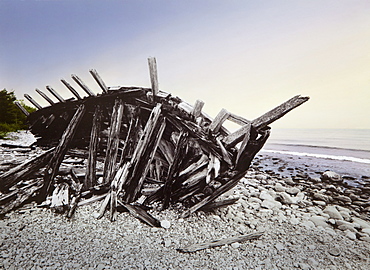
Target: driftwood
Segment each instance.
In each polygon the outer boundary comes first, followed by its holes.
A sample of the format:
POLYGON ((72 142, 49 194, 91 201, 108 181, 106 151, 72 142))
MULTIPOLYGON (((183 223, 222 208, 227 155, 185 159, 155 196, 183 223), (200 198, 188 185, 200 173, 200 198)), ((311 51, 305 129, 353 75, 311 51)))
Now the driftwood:
POLYGON ((255 232, 257 233, 253 233, 245 235, 244 235, 228 238, 217 240, 212 241, 198 244, 194 244, 177 250, 187 253, 194 252, 205 249, 215 247, 226 245, 238 242, 243 242, 249 240, 253 240, 257 239, 263 235, 263 232, 255 232))
MULTIPOLYGON (((101 200, 100 210, 97 217, 101 219, 108 210, 111 221, 115 220, 119 210, 123 208, 137 218, 151 226, 159 226, 159 222, 145 211, 156 202, 161 210, 173 204, 182 203, 187 209, 181 214, 184 218, 199 210, 207 211, 234 203, 236 199, 217 199, 223 194, 234 187, 246 173, 254 157, 263 146, 270 135, 270 124, 307 100, 307 97, 296 96, 267 113, 251 121, 223 109, 213 119, 201 111, 205 102, 197 100, 194 106, 188 104, 181 99, 159 89, 156 61, 154 57, 148 59, 151 83, 151 88, 135 87, 107 87, 97 71, 92 69, 90 73, 101 89, 102 94, 96 94, 76 75, 72 75, 72 79, 89 95, 84 99, 66 80, 60 80, 76 98, 65 99, 49 86, 45 87, 59 102, 55 102, 39 89, 35 90, 52 105, 43 108, 28 95, 25 97, 39 109, 28 116, 31 132, 38 137, 37 144, 44 147, 55 147, 39 157, 0 176, 1 190, 6 193, 0 199, 0 205, 8 205, 14 198, 27 197, 26 201, 36 194, 40 204, 49 196, 53 202, 52 207, 66 213, 70 218, 78 206, 101 200), (28 189, 27 196, 20 196, 21 189, 15 185, 25 178, 30 177, 37 173, 44 173, 44 178, 28 189), (76 174, 73 169, 63 173, 61 169, 65 165, 71 167, 76 162, 64 159, 67 154, 70 158, 79 157, 79 164, 86 164, 85 169, 82 173, 76 174), (237 131, 230 133, 223 125, 227 119, 241 126, 237 131), (103 170, 98 171, 97 167, 103 165, 103 170), (97 178, 103 175, 102 182, 97 178)), ((26 200, 17 200, 16 205, 26 200)))

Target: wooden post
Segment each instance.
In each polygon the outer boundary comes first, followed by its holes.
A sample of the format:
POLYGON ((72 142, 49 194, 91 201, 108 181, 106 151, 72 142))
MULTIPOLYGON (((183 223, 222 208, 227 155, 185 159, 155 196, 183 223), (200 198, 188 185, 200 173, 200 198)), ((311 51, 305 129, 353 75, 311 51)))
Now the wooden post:
POLYGON ((53 95, 61 102, 65 102, 65 101, 54 89, 50 86, 46 86, 47 90, 53 95))
POLYGON ((201 100, 197 100, 191 113, 192 113, 192 115, 196 118, 200 116, 202 112, 202 109, 205 103, 201 100))
POLYGON ((95 95, 87 86, 77 75, 73 74, 71 76, 74 81, 90 96, 95 96, 95 95))
POLYGON ((98 103, 95 107, 95 111, 93 117, 93 122, 90 137, 89 150, 89 154, 88 158, 85 178, 84 189, 86 190, 96 185, 97 184, 96 177, 96 172, 97 150, 99 138, 99 135, 101 127, 101 111, 100 106, 98 103))
POLYGON ((89 71, 90 73, 96 81, 101 88, 104 93, 108 93, 108 88, 98 73, 95 69, 90 69, 89 71))
POLYGON ((61 80, 61 81, 70 91, 73 95, 75 95, 78 100, 82 99, 82 98, 78 93, 66 80, 62 79, 61 80))
POLYGON ((104 183, 111 183, 113 175, 116 168, 116 161, 118 153, 119 136, 120 132, 122 116, 123 116, 123 111, 124 107, 122 99, 116 99, 114 105, 111 119, 110 130, 108 139, 106 155, 104 166, 104 175, 103 179, 104 183))
POLYGON ((245 133, 244 138, 240 147, 238 151, 237 156, 235 163, 235 166, 237 166, 239 162, 240 158, 245 150, 246 150, 246 148, 250 138, 251 128, 251 124, 247 124, 245 133))
POLYGON ((217 133, 221 127, 224 122, 229 116, 230 115, 228 111, 224 109, 222 109, 215 118, 210 125, 209 128, 213 133, 217 133))
POLYGON ((24 97, 28 100, 38 109, 42 109, 42 106, 37 103, 32 97, 27 94, 24 94, 24 97))
POLYGON ((52 186, 54 178, 58 172, 61 163, 67 150, 70 143, 72 141, 77 128, 85 112, 85 105, 83 104, 78 107, 78 108, 68 126, 64 132, 57 147, 56 148, 54 154, 46 167, 45 172, 44 179, 44 183, 39 195, 38 201, 41 202, 48 196, 51 191, 52 186))
POLYGON ((55 104, 53 100, 48 97, 45 93, 40 90, 36 88, 35 91, 40 95, 48 102, 51 104, 49 105, 53 105, 55 104))
POLYGON ((152 89, 153 95, 153 100, 155 100, 155 98, 158 94, 159 90, 158 83, 158 78, 157 69, 156 58, 152 57, 151 56, 148 60, 150 75, 152 89))
POLYGON ((28 117, 29 113, 22 105, 22 104, 19 103, 21 102, 15 101, 14 103, 21 111, 26 117, 27 115, 28 117))

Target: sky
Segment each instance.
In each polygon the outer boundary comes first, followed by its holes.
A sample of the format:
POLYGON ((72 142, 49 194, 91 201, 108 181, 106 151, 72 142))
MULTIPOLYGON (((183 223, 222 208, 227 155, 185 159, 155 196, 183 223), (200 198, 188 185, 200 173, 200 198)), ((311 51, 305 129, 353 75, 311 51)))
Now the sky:
POLYGON ((71 74, 76 74, 96 93, 102 92, 90 75, 88 69, 96 69, 108 86, 139 86, 150 87, 150 82, 147 57, 156 57, 158 69, 159 88, 193 105, 197 99, 205 101, 204 111, 213 118, 222 108, 252 120, 296 95, 309 96, 310 100, 271 125, 272 128, 370 128, 370 1, 315 0, 307 1, 285 0, 266 1, 174 0, 129 1, 121 0, 62 0, 36 1, 0 0, 0 89, 13 90, 20 100, 25 93, 29 94, 43 106, 48 104, 35 92, 36 88, 46 92, 45 86, 50 85, 65 98, 73 97, 60 81, 63 77, 83 95, 83 91, 71 80, 71 74))

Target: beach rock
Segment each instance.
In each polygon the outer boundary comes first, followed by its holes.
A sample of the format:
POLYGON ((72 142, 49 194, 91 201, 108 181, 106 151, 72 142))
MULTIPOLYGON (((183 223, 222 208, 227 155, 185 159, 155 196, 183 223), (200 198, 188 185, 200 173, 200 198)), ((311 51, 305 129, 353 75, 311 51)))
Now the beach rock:
POLYGON ((353 232, 355 233, 358 231, 350 224, 341 224, 343 225, 339 225, 338 228, 338 229, 342 231, 346 231, 348 230, 353 232))
POLYGON ((322 192, 316 192, 313 194, 313 198, 318 200, 321 201, 325 201, 327 204, 331 199, 331 197, 321 193, 322 192))
POLYGON ((326 251, 331 255, 333 256, 337 256, 336 257, 340 255, 341 253, 339 249, 340 248, 334 247, 331 248, 326 251))
POLYGON ((344 195, 338 195, 340 196, 336 196, 332 198, 342 202, 347 203, 351 203, 352 201, 350 198, 344 195))
POLYGON ((286 188, 284 186, 283 187, 281 183, 276 183, 274 187, 273 187, 276 192, 285 192, 286 188))
POLYGON ((310 222, 311 220, 316 226, 320 226, 324 228, 331 227, 326 221, 328 220, 325 217, 321 216, 313 216, 310 218, 310 222))
POLYGON ((370 237, 370 228, 365 228, 361 230, 363 232, 369 235, 370 237))
POLYGON ((161 227, 167 229, 169 229, 171 225, 169 221, 167 220, 162 220, 160 223, 161 227))
POLYGON ((271 195, 271 192, 270 192, 266 190, 262 190, 259 196, 259 198, 262 200, 266 200, 273 201, 275 200, 275 196, 271 195))
POLYGON ((335 207, 336 206, 328 205, 330 206, 326 206, 326 208, 322 211, 327 214, 332 218, 338 220, 343 220, 343 218, 340 213, 335 207))
POLYGON ((280 209, 282 205, 280 202, 273 200, 266 200, 268 199, 262 201, 264 202, 261 203, 261 207, 269 209, 280 209))
POLYGON ((326 202, 324 201, 317 200, 313 200, 313 203, 317 205, 324 206, 326 206, 326 202))
POLYGON ((297 195, 300 191, 301 190, 296 187, 291 187, 287 189, 286 188, 286 193, 290 194, 291 195, 297 195))
POLYGON ((360 224, 359 225, 362 230, 363 229, 370 228, 370 223, 360 218, 354 217, 352 218, 353 222, 354 223, 360 224))
POLYGON ((321 179, 324 181, 331 181, 338 182, 342 181, 342 177, 339 174, 332 171, 326 171, 321 175, 321 179))
POLYGON ((277 195, 280 197, 278 197, 281 202, 285 204, 294 204, 295 202, 295 201, 290 195, 285 192, 281 192, 277 195))
POLYGON ((356 234, 356 233, 349 230, 345 231, 345 236, 348 238, 352 240, 356 240, 357 239, 356 234))

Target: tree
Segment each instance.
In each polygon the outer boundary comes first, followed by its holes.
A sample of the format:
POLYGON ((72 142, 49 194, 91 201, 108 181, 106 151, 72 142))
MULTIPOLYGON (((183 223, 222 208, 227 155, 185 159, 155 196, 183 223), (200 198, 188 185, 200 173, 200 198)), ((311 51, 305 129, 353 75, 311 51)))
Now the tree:
MULTIPOLYGON (((5 89, 0 91, 0 133, 5 134, 3 133, 14 131, 21 129, 26 129, 27 127, 26 121, 26 117, 13 102, 17 100, 13 90, 9 92, 5 89)), ((24 104, 23 101, 18 101, 23 105, 27 111, 31 112, 35 111, 35 109, 24 104)))

